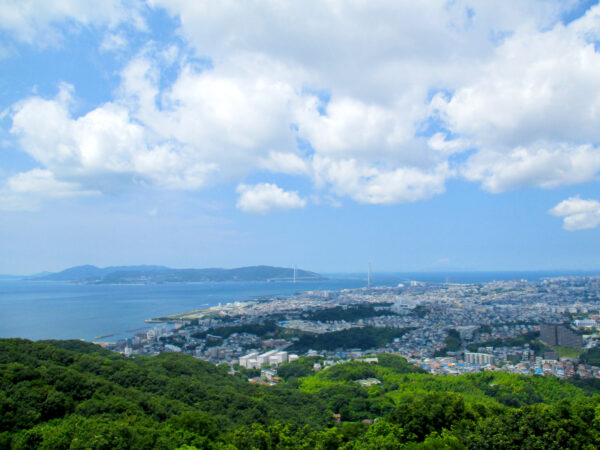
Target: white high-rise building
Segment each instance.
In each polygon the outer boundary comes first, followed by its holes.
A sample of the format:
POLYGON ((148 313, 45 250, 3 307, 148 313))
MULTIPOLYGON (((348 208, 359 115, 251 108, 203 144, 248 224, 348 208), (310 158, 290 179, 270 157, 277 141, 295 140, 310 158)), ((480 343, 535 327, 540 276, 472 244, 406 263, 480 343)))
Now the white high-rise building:
POLYGON ((269 364, 269 359, 270 357, 278 352, 278 350, 272 350, 259 355, 258 355, 256 359, 260 366, 264 364, 269 364))
POLYGON ((249 368, 253 368, 254 367, 249 367, 249 362, 253 361, 252 365, 256 364, 256 358, 259 354, 257 352, 253 352, 249 354, 239 358, 239 365, 243 367, 249 368))
POLYGON ((273 365, 278 366, 288 360, 288 356, 287 352, 283 351, 279 351, 269 357, 269 365, 273 365))
MULTIPOLYGON (((250 369, 263 367, 263 365, 267 364, 271 366, 278 366, 283 363, 288 361, 288 352, 276 350, 272 350, 259 355, 256 351, 239 358, 239 365, 250 369)), ((289 355, 292 356, 296 356, 296 360, 298 355, 289 355)))
POLYGON ((464 359, 466 363, 481 365, 494 364, 495 360, 494 355, 486 354, 482 353, 468 352, 464 352, 464 359))

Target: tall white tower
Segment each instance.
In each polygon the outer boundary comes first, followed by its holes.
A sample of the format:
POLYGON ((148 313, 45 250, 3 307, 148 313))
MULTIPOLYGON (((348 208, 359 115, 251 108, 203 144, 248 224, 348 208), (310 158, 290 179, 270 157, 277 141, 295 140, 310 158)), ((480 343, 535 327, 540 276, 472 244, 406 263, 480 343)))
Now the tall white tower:
POLYGON ((293 267, 293 283, 296 283, 296 275, 297 267, 295 264, 293 267))
POLYGON ((371 274, 372 270, 371 263, 370 261, 368 264, 368 284, 369 288, 371 284, 371 274))

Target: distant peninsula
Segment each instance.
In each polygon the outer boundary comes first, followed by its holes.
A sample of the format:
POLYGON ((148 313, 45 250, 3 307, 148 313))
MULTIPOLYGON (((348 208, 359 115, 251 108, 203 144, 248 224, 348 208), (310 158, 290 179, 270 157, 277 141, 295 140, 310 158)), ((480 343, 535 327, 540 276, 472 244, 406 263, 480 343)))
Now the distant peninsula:
POLYGON ((317 280, 326 278, 319 274, 309 271, 297 269, 289 268, 266 266, 255 266, 227 269, 219 268, 191 269, 175 269, 163 266, 152 266, 148 265, 134 266, 118 266, 101 268, 91 265, 84 265, 66 269, 60 272, 31 277, 30 279, 42 281, 62 281, 86 284, 152 284, 198 282, 231 282, 238 281, 242 282, 263 281, 292 281, 295 275, 295 280, 317 280))

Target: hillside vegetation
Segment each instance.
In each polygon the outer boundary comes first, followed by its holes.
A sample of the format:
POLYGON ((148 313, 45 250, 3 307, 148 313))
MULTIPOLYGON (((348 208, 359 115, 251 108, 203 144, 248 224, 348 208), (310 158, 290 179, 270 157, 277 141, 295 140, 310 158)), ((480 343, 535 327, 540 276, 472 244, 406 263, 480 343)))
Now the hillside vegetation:
POLYGON ((597 386, 585 383, 573 384, 553 378, 526 377, 502 373, 484 373, 452 377, 428 375, 396 355, 378 355, 378 363, 354 361, 336 365, 316 373, 311 368, 318 358, 304 358, 282 366, 279 374, 286 379, 277 386, 252 385, 241 375, 228 375, 229 367, 215 366, 182 354, 164 354, 154 357, 125 358, 94 345, 76 341, 31 342, 17 339, 0 340, 0 448, 44 448, 51 449, 84 448, 104 449, 121 448, 183 448, 250 449, 307 448, 336 449, 457 448, 597 448, 600 444, 600 399, 597 386), (356 381, 374 378, 380 383, 365 388, 356 381), (334 414, 339 414, 339 425, 334 414))

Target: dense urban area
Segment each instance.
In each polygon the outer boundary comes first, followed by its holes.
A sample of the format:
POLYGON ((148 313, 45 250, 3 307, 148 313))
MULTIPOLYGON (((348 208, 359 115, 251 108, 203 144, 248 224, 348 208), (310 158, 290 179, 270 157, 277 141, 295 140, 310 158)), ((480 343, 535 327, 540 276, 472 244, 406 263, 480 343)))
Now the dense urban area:
POLYGON ((273 384, 278 382, 277 369, 283 363, 293 361, 304 355, 313 357, 313 370, 317 371, 353 359, 362 359, 385 353, 401 355, 414 365, 434 374, 460 374, 487 371, 502 371, 528 375, 550 375, 562 378, 600 378, 600 351, 597 347, 600 336, 597 332, 600 321, 600 277, 548 278, 541 281, 502 281, 477 284, 428 284, 415 281, 393 287, 369 287, 351 290, 306 292, 287 297, 258 299, 246 302, 236 302, 206 309, 153 319, 154 325, 128 339, 102 345, 128 356, 135 354, 155 355, 164 352, 186 353, 216 364, 228 364, 233 372, 243 369, 252 382, 273 384))

